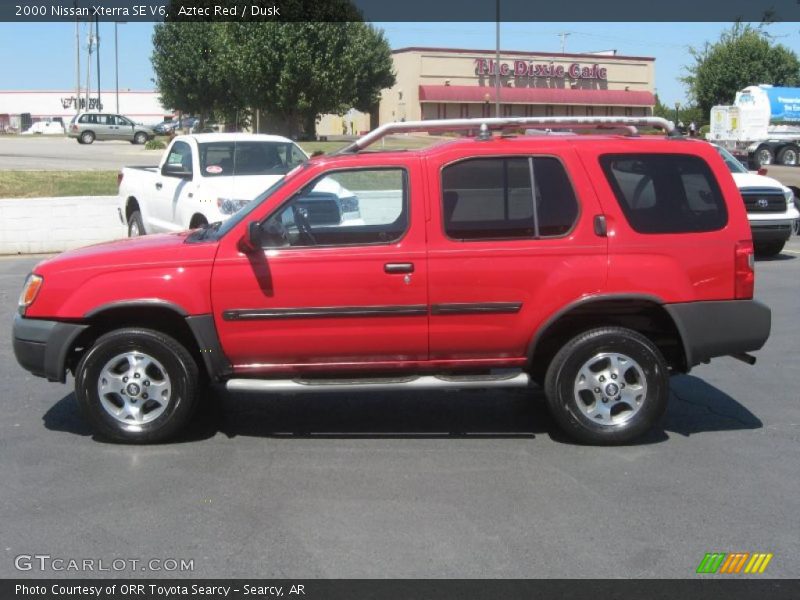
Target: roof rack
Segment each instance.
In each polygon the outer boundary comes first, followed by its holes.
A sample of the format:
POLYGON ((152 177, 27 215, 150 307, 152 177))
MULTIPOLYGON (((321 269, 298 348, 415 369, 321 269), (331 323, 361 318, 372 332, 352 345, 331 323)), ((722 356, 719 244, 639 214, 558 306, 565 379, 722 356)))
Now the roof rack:
POLYGON ((388 123, 378 127, 337 152, 337 154, 357 153, 388 135, 399 133, 420 132, 428 133, 479 130, 482 137, 488 136, 489 132, 531 126, 550 128, 560 128, 572 126, 578 128, 592 127, 596 128, 609 127, 615 128, 636 127, 649 127, 663 129, 668 136, 675 136, 677 132, 672 122, 660 117, 601 117, 527 117, 448 119, 396 122, 388 123))

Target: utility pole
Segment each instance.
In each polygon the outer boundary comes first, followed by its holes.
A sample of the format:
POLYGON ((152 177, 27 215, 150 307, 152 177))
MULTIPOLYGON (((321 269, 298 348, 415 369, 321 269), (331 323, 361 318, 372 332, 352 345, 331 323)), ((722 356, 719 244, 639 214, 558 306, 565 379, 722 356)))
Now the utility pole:
POLYGON ((500 0, 496 0, 496 55, 495 78, 495 116, 499 118, 500 116, 500 0))
POLYGON ((119 114, 119 88, 118 65, 118 24, 115 20, 114 27, 114 34, 115 62, 115 79, 116 101, 116 113, 119 114))
POLYGON ((561 39, 561 54, 565 54, 566 44, 566 39, 570 34, 571 36, 571 32, 562 32, 557 34, 561 39))
POLYGON ((100 47, 99 24, 99 16, 97 16, 95 25, 96 37, 96 49, 97 71, 97 106, 99 112, 101 109, 101 88, 100 65, 100 47))
POLYGON ((88 54, 87 59, 86 93, 86 102, 85 107, 87 111, 90 109, 89 98, 90 93, 91 59, 93 51, 94 37, 92 33, 91 22, 88 22, 87 49, 88 54))
POLYGON ((78 11, 77 12, 78 2, 79 1, 75 0, 74 4, 76 11, 75 34, 76 58, 76 71, 75 106, 76 114, 80 112, 80 101, 81 97, 80 82, 80 39, 78 11))

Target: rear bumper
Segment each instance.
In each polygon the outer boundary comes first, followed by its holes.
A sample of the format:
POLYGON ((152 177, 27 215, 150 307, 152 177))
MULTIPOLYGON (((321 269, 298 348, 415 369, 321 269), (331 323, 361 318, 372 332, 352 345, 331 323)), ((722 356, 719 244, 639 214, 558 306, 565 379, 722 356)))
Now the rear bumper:
POLYGON ((687 369, 715 357, 746 353, 760 349, 769 337, 771 326, 771 309, 762 303, 754 300, 734 300, 732 301, 713 301, 672 304, 668 304, 664 307, 672 317, 682 338, 686 359, 687 369))
POLYGON ((88 328, 88 325, 25 318, 16 314, 13 326, 13 349, 17 360, 20 365, 34 375, 46 378, 50 381, 59 381, 63 383, 66 378, 66 359, 73 342, 81 332, 88 328))

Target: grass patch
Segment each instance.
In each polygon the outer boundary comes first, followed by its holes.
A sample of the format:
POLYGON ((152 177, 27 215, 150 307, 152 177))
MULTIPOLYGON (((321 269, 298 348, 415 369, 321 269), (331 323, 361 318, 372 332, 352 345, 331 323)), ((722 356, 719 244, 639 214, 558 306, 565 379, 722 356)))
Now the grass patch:
POLYGON ((153 139, 146 142, 145 147, 146 150, 162 150, 166 148, 166 143, 160 139, 153 139))
POLYGON ((0 198, 26 198, 94 195, 117 195, 117 171, 0 171, 0 198))

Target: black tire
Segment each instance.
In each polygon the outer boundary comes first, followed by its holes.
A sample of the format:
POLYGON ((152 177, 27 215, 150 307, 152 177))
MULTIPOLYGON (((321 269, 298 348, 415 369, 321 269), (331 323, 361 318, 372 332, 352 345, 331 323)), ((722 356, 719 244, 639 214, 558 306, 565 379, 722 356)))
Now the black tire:
POLYGON ((143 220, 139 210, 133 211, 128 219, 128 237, 136 237, 146 235, 146 232, 143 224, 143 220))
POLYGON ((753 155, 753 161, 757 168, 774 164, 775 160, 773 149, 766 145, 760 145, 755 151, 753 155))
MULTIPOLYGON (((76 368, 75 390, 79 406, 97 434, 110 440, 140 444, 161 442, 173 437, 190 419, 196 403, 198 375, 198 366, 185 347, 171 337, 157 331, 139 328, 123 328, 101 336, 86 353, 76 368), (164 403, 163 412, 149 422, 124 421, 114 416, 103 406, 98 388, 104 368, 117 357, 129 352, 146 355, 160 363, 168 377, 169 400, 164 403)), ((140 378, 135 381, 141 382, 140 390, 153 389, 143 387, 145 379, 140 378)), ((139 403, 143 409, 147 401, 140 398, 139 403)), ((119 393, 109 395, 120 397, 119 393)), ((141 377, 149 377, 146 372, 141 377)))
POLYGON ((90 131, 86 131, 82 133, 80 137, 81 143, 86 144, 92 144, 95 139, 95 134, 90 131))
POLYGON ((795 145, 787 145, 779 151, 777 158, 777 162, 782 165, 789 166, 797 166, 800 162, 800 148, 795 145))
POLYGON ((775 257, 781 253, 785 245, 785 241, 779 241, 762 242, 754 243, 754 249, 755 253, 758 257, 767 258, 775 257))
POLYGON ((85 144, 84 143, 80 137, 79 137, 77 138, 76 139, 77 143, 81 145, 85 144))
POLYGON ((145 144, 148 140, 148 135, 144 132, 137 132, 134 136, 133 143, 136 144, 141 145, 145 144))
MULTIPOLYGON (((584 332, 567 342, 554 357, 548 368, 545 379, 545 392, 551 413, 562 429, 571 437, 580 442, 597 445, 608 445, 628 443, 651 429, 662 417, 666 409, 669 391, 668 368, 658 348, 648 339, 635 331, 620 327, 603 327, 584 332), (596 411, 600 408, 611 411, 608 422, 602 423, 585 414, 593 405, 584 404, 583 410, 578 404, 584 392, 576 393, 575 389, 582 369, 593 361, 603 362, 603 353, 611 353, 629 358, 628 366, 618 370, 614 381, 604 378, 604 383, 595 383, 610 389, 613 384, 617 384, 617 398, 624 398, 621 387, 638 385, 640 377, 646 385, 641 400, 635 400, 637 409, 631 408, 625 400, 610 400, 601 404, 599 399, 594 400, 596 411), (633 363, 638 368, 636 380, 630 375, 633 363), (612 415, 616 408, 623 409, 612 415)), ((605 396, 600 387, 596 387, 588 393, 599 392, 605 396)), ((605 372, 591 370, 596 374, 605 372)))

